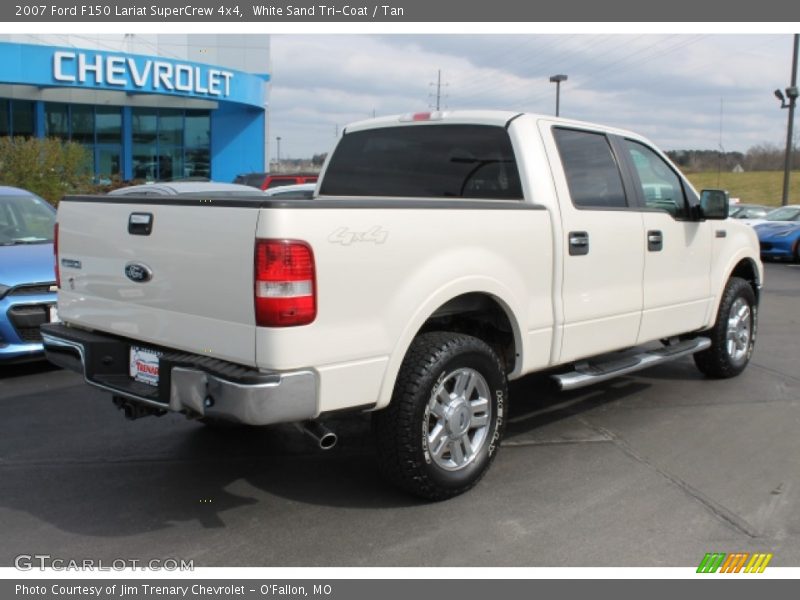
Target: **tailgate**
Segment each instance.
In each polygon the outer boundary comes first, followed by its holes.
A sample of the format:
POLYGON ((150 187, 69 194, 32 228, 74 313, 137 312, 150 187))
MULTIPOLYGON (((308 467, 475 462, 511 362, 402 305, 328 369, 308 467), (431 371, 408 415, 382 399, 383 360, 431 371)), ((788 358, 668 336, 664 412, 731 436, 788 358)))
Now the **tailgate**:
POLYGON ((129 199, 68 198, 60 203, 58 216, 61 287, 59 291, 59 316, 65 322, 134 339, 149 344, 207 355, 249 365, 255 365, 255 332, 253 286, 254 237, 259 213, 258 204, 226 206, 224 200, 215 203, 179 202, 165 198, 132 203, 129 199), (128 233, 132 214, 152 216, 152 226, 149 234, 136 226, 128 233))

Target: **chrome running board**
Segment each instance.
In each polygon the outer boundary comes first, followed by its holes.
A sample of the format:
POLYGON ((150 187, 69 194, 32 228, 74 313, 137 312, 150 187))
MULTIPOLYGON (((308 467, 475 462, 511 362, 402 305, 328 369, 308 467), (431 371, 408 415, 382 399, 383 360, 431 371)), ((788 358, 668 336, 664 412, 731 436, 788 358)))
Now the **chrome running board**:
POLYGON ((608 380, 623 375, 631 373, 705 350, 711 346, 710 338, 698 337, 691 340, 683 341, 656 349, 620 356, 620 354, 613 355, 576 363, 574 370, 566 373, 553 375, 561 390, 572 390, 608 380))

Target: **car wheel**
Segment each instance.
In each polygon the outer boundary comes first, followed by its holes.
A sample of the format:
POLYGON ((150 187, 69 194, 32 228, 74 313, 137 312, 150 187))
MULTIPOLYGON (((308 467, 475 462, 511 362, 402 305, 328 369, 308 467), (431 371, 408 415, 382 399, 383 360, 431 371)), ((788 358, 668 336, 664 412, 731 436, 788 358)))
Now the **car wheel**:
POLYGON ((507 382, 503 366, 494 351, 484 342, 474 337, 454 333, 434 332, 420 335, 414 340, 401 366, 390 405, 386 408, 373 414, 373 429, 380 468, 385 477, 400 488, 427 500, 441 500, 461 494, 474 486, 486 472, 496 453, 504 428, 507 391, 507 382))
POLYGON ((694 359, 699 370, 709 377, 718 378, 729 378, 740 374, 746 367, 751 357, 755 342, 757 327, 757 306, 753 289, 747 281, 733 276, 728 282, 722 296, 716 322, 708 333, 712 343, 709 349, 694 354, 694 359))

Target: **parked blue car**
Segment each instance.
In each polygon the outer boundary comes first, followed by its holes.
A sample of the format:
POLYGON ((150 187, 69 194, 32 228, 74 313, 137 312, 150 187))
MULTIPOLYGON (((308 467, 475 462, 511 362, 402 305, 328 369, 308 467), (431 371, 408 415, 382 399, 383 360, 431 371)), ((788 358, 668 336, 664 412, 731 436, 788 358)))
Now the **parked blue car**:
POLYGON ((760 251, 762 259, 788 259, 800 262, 800 222, 792 221, 778 221, 774 222, 767 222, 756 225, 754 229, 758 236, 760 244, 760 251))
POLYGON ((0 186, 0 365, 20 361, 44 358, 39 325, 56 319, 55 305, 56 300, 53 246, 53 229, 57 213, 49 203, 32 193, 19 188, 0 186))

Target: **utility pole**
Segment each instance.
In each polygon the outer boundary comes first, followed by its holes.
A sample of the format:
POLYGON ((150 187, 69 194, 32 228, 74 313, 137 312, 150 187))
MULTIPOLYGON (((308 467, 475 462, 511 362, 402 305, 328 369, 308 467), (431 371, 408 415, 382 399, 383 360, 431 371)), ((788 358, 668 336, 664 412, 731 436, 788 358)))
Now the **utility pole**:
MULTIPOLYGON (((440 112, 441 108, 442 95, 441 91, 442 87, 441 74, 441 69, 439 69, 437 73, 437 83, 430 83, 431 86, 436 85, 435 100, 435 110, 440 112)), ((448 85, 444 83, 445 87, 448 85)))
POLYGON ((441 87, 441 70, 438 70, 437 75, 437 81, 436 104, 436 110, 439 111, 440 109, 441 87))
POLYGON ((277 171, 280 171, 280 146, 281 138, 282 137, 278 136, 276 137, 277 143, 277 157, 276 161, 277 165, 277 171))
POLYGON ((787 130, 787 137, 785 155, 784 178, 783 186, 782 205, 787 205, 789 200, 790 177, 792 164, 793 136, 793 131, 794 113, 798 94, 797 79, 798 57, 798 46, 800 42, 800 34, 795 34, 794 37, 791 82, 790 87, 786 89, 786 94, 789 99, 789 106, 787 130))
POLYGON ((718 166, 717 187, 720 187, 721 172, 723 157, 725 150, 722 143, 723 127, 723 98, 720 98, 720 114, 719 135, 719 139, 718 146, 719 150, 718 155, 718 166))

